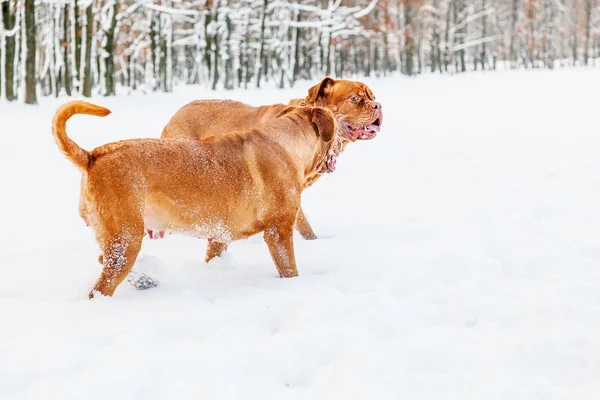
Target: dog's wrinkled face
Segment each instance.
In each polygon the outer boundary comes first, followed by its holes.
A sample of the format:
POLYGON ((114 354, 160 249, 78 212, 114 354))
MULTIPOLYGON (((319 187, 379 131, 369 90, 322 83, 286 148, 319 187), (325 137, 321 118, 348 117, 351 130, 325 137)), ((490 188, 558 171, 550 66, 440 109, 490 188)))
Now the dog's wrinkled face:
POLYGON ((337 120, 340 133, 343 138, 351 141, 362 140, 369 140, 375 137, 380 130, 383 118, 381 104, 375 101, 375 97, 369 87, 361 82, 345 80, 337 80, 327 77, 318 84, 310 88, 306 101, 309 105, 325 107, 332 111, 337 120))

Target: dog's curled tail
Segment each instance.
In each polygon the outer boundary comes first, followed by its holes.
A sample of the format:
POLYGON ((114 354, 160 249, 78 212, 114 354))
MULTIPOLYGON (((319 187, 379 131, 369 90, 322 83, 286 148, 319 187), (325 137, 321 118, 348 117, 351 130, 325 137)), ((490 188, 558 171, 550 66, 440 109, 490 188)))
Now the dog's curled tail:
POLYGON ((66 129, 66 124, 69 118, 76 114, 83 114, 99 116, 103 117, 109 115, 111 111, 103 107, 95 105, 91 103, 79 100, 66 103, 58 108, 53 119, 52 130, 59 148, 67 157, 71 161, 82 171, 87 171, 90 156, 89 152, 82 148, 67 136, 66 129))

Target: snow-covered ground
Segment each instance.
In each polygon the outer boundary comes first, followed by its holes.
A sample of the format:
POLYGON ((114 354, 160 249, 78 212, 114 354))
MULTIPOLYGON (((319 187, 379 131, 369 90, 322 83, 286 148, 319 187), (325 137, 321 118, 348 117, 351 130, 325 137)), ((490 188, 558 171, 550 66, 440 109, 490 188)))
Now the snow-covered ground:
MULTIPOLYGON (((372 141, 352 144, 338 161, 338 170, 305 192, 302 205, 321 240, 309 242, 297 237, 295 242, 300 278, 280 280, 261 236, 233 244, 226 257, 204 264, 205 241, 174 235, 158 241, 146 240, 135 268, 160 279, 160 286, 150 291, 137 291, 124 282, 112 298, 87 300, 87 294, 99 274, 98 250, 92 234, 78 216, 79 171, 56 149, 50 130, 50 120, 60 100, 43 98, 39 107, 0 103, 0 222, 0 399, 463 399, 597 399, 600 393, 600 136, 598 102, 600 70, 574 70, 479 73, 450 77, 427 76, 415 79, 366 80, 384 107, 383 131, 372 141)), ((293 89, 213 93, 197 88, 182 88, 174 94, 94 99, 114 112, 104 119, 78 115, 68 125, 69 135, 86 149, 122 138, 158 137, 166 121, 181 105, 194 98, 229 97, 255 104, 267 104, 304 96, 308 83, 293 89)))

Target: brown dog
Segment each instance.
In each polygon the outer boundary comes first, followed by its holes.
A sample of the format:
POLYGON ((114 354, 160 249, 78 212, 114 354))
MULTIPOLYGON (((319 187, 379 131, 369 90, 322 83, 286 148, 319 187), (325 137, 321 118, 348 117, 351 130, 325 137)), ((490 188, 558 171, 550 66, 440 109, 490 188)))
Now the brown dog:
POLYGON ((57 109, 53 124, 53 132, 60 150, 83 172, 80 211, 84 220, 92 226, 102 252, 103 271, 90 294, 91 299, 96 292, 110 296, 130 271, 140 250, 145 227, 183 232, 199 237, 212 238, 224 244, 264 231, 264 237, 281 278, 298 276, 293 247, 293 230, 300 205, 301 192, 315 175, 327 171, 333 159, 332 146, 335 133, 335 119, 329 110, 318 107, 286 107, 272 121, 249 130, 198 141, 153 139, 136 139, 105 144, 88 153, 66 135, 66 121, 75 114, 105 116, 111 113, 108 109, 81 101, 72 101, 57 109))
MULTIPOLYGON (((337 121, 339 140, 336 144, 336 155, 343 151, 346 145, 357 140, 368 140, 374 138, 379 131, 383 120, 381 105, 375 101, 375 97, 368 86, 360 82, 345 80, 337 80, 327 77, 318 84, 310 88, 305 99, 293 99, 288 105, 303 105, 324 107, 332 111, 337 121)), ((254 107, 239 102, 227 100, 200 100, 191 102, 178 110, 163 129, 162 138, 202 139, 212 136, 217 136, 239 130, 245 130, 272 120, 287 106, 282 104, 254 107)), ((305 239, 317 239, 303 212, 300 207, 296 228, 305 239)), ((310 184, 314 183, 321 175, 316 175, 310 184)), ((219 245, 210 243, 209 246, 217 247, 219 245)))

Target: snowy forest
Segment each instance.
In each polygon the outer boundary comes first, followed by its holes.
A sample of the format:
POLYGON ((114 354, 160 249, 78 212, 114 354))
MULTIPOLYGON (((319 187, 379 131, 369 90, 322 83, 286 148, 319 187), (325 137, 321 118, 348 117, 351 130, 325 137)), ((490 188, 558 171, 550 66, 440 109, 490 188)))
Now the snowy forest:
POLYGON ((36 104, 38 96, 72 96, 113 95, 118 91, 171 91, 177 84, 201 84, 213 90, 256 87, 269 84, 282 88, 291 86, 299 79, 320 79, 326 75, 342 78, 379 77, 393 74, 416 75, 424 73, 451 74, 500 68, 548 68, 591 65, 599 55, 600 14, 597 0, 308 0, 296 2, 279 0, 0 0, 0 99, 36 104))

